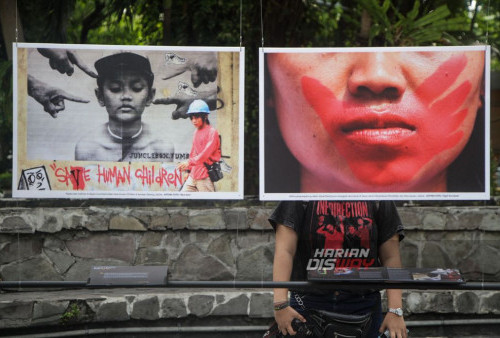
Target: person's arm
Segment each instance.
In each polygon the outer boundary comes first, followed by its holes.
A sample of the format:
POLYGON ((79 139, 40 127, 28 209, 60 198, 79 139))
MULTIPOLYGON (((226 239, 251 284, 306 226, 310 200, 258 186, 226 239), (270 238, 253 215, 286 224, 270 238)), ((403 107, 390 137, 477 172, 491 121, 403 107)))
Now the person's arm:
POLYGON ((30 75, 28 75, 27 89, 28 95, 32 97, 43 106, 45 111, 50 114, 53 118, 57 118, 59 112, 65 109, 65 105, 64 100, 67 100, 80 103, 88 103, 90 101, 68 93, 59 88, 53 87, 37 79, 30 75))
POLYGON ((163 78, 163 80, 167 80, 179 75, 187 71, 191 71, 191 80, 195 88, 199 87, 202 83, 207 84, 216 80, 217 76, 217 55, 213 52, 199 52, 189 58, 184 58, 179 56, 174 53, 166 53, 166 63, 168 67, 168 73, 163 78))
POLYGON ((83 71, 88 75, 94 78, 97 78, 97 74, 87 65, 83 61, 78 55, 75 51, 63 49, 51 48, 38 48, 39 53, 49 59, 49 64, 51 68, 57 70, 62 74, 66 74, 70 77, 74 72, 74 67, 75 65, 83 71))
MULTIPOLYGON (((194 156, 190 155, 188 162, 190 167, 200 165, 204 163, 209 161, 210 158, 218 149, 220 147, 219 136, 218 132, 214 128, 210 131, 208 143, 207 141, 203 148, 199 153, 194 156)), ((206 126, 207 129, 210 126, 206 126)))
MULTIPOLYGON (((399 248, 399 234, 396 234, 381 245, 379 249, 379 256, 383 266, 385 267, 398 268, 402 267, 399 248)), ((406 325, 403 317, 401 317, 393 313, 387 312, 383 322, 379 330, 382 333, 388 329, 390 332, 392 338, 406 338, 407 336, 406 325)), ((402 289, 386 289, 387 295, 388 308, 402 308, 402 289)))
MULTIPOLYGON (((296 251, 298 239, 297 233, 292 229, 279 223, 276 227, 276 233, 275 250, 273 266, 273 281, 278 282, 290 281, 293 264, 293 260, 296 251)), ((297 318, 303 322, 305 322, 305 318, 291 307, 289 306, 282 309, 273 311, 279 329, 284 335, 289 334, 293 335, 296 334, 291 325, 292 319, 297 318)), ((274 304, 277 305, 288 301, 288 289, 284 288, 274 288, 274 304)))

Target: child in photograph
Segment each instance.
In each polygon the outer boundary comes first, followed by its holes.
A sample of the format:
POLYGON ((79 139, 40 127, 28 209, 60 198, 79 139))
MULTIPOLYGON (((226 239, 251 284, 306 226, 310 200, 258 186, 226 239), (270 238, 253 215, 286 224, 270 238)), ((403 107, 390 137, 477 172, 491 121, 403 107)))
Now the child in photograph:
POLYGON ((172 144, 153 132, 149 126, 142 121, 142 115, 146 107, 152 103, 155 95, 155 88, 153 88, 154 75, 151 69, 151 65, 148 59, 135 53, 125 52, 101 58, 94 63, 98 75, 95 93, 98 101, 101 106, 105 107, 108 114, 108 122, 101 126, 94 132, 85 136, 77 143, 75 151, 75 159, 85 161, 139 161, 148 162, 152 161, 171 162, 174 152, 172 144))
POLYGON ((205 101, 197 99, 193 101, 190 105, 187 113, 190 118, 193 125, 196 129, 193 136, 193 142, 189 158, 189 160, 179 163, 177 168, 182 171, 189 171, 189 175, 181 191, 186 192, 215 192, 215 187, 209 176, 206 164, 210 165, 221 159, 221 152, 219 135, 216 129, 210 125, 208 117, 210 110, 208 105, 205 101))

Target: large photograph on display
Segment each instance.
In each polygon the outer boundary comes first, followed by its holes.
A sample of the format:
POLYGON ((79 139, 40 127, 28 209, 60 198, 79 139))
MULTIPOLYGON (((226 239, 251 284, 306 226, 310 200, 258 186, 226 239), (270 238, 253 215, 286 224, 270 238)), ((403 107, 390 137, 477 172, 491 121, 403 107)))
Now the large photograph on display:
POLYGON ((462 47, 352 48, 304 49, 264 48, 260 50, 260 195, 263 200, 340 199, 442 200, 489 199, 489 67, 490 51, 488 45, 462 47))
POLYGON ((126 198, 237 199, 243 198, 243 116, 244 50, 239 48, 195 47, 163 47, 27 44, 14 44, 15 57, 14 74, 14 134, 13 197, 126 198))

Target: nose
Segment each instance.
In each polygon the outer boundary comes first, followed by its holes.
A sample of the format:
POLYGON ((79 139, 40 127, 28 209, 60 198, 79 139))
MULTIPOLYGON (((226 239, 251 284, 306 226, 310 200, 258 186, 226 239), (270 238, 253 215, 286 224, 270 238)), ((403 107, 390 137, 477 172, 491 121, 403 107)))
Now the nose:
POLYGON ((351 95, 361 99, 374 100, 380 99, 384 100, 396 100, 401 97, 406 89, 406 80, 396 53, 383 52, 377 53, 368 53, 360 55, 356 60, 353 70, 348 79, 348 89, 351 95))
POLYGON ((132 100, 131 91, 132 90, 127 87, 124 87, 122 91, 121 100, 132 100))

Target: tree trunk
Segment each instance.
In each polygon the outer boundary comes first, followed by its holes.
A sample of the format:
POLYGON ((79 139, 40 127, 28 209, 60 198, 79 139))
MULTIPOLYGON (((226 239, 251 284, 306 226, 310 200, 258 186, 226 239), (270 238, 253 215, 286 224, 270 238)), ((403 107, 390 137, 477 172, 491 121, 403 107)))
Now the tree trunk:
POLYGON ((12 60, 12 43, 17 42, 24 42, 24 37, 21 22, 19 17, 19 13, 16 6, 17 2, 10 0, 0 0, 0 25, 2 28, 3 39, 5 43, 8 59, 8 60, 12 60), (16 25, 18 29, 16 34, 16 25))

